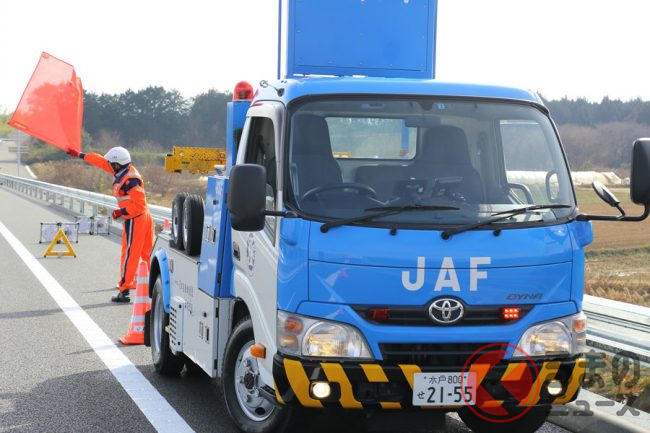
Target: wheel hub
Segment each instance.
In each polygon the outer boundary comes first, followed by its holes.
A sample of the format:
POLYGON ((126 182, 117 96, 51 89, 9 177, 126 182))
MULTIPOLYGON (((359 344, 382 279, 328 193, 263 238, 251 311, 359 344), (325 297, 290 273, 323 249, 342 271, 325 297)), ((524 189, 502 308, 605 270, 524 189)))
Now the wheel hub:
POLYGON ((250 356, 250 348, 254 342, 250 341, 240 351, 237 360, 235 372, 235 389, 238 402, 247 417, 254 421, 260 422, 265 420, 273 414, 274 407, 271 402, 261 396, 259 389, 260 385, 259 380, 259 370, 256 358, 250 356))
POLYGON ((243 383, 247 390, 252 390, 255 385, 255 375, 250 372, 249 372, 245 374, 244 378, 243 383))

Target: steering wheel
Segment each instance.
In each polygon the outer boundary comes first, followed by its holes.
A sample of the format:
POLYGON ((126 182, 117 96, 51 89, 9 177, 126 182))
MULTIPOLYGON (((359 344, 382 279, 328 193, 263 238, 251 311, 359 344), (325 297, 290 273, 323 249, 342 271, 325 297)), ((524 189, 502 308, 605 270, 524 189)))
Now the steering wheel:
POLYGON ((354 189, 363 194, 371 198, 375 198, 377 193, 373 188, 365 184, 348 182, 344 182, 342 183, 338 183, 326 185, 319 186, 311 189, 301 196, 301 200, 306 200, 320 193, 332 190, 341 189, 354 189))

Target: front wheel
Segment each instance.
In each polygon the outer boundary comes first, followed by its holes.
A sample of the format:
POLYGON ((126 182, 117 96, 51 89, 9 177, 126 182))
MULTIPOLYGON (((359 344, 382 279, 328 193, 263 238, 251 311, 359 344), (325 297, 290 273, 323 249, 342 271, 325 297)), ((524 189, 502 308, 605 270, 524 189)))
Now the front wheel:
POLYGON ((154 284, 152 296, 152 300, 150 318, 150 340, 153 363, 156 371, 161 374, 168 375, 178 375, 184 366, 183 358, 175 355, 171 352, 169 340, 169 335, 166 328, 169 324, 169 314, 165 313, 163 299, 161 278, 158 276, 154 284))
MULTIPOLYGON (((460 418, 474 433, 491 433, 495 432, 508 431, 520 433, 532 433, 537 431, 545 422, 550 411, 550 406, 534 406, 524 414, 518 418, 507 422, 499 423, 482 418, 466 407, 462 409, 458 412, 460 418)), ((514 417, 526 408, 514 408, 507 411, 514 417)))
POLYGON ((246 317, 236 325, 226 347, 222 382, 222 390, 228 411, 232 419, 241 430, 247 433, 267 433, 283 431, 289 420, 289 409, 277 407, 260 393, 259 389, 263 385, 260 378, 258 363, 257 359, 250 354, 250 348, 254 343, 253 325, 250 318, 246 317))

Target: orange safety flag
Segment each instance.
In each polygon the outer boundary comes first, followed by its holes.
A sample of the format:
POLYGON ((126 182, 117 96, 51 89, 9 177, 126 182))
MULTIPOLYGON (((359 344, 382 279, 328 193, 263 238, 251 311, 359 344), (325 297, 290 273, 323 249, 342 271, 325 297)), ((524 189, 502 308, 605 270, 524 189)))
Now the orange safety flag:
POLYGON ((77 77, 73 66, 47 53, 43 52, 35 70, 25 90, 17 107, 8 124, 32 136, 55 146, 65 151, 73 149, 81 153, 81 133, 83 113, 83 92, 81 80, 77 77))

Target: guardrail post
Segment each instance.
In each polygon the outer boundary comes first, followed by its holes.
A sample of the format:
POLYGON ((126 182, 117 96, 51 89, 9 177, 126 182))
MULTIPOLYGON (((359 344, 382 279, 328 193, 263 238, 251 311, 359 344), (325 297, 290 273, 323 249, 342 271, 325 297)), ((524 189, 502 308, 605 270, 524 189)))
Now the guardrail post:
POLYGON ((93 203, 92 210, 92 216, 96 218, 98 214, 98 210, 97 205, 94 205, 93 203))

